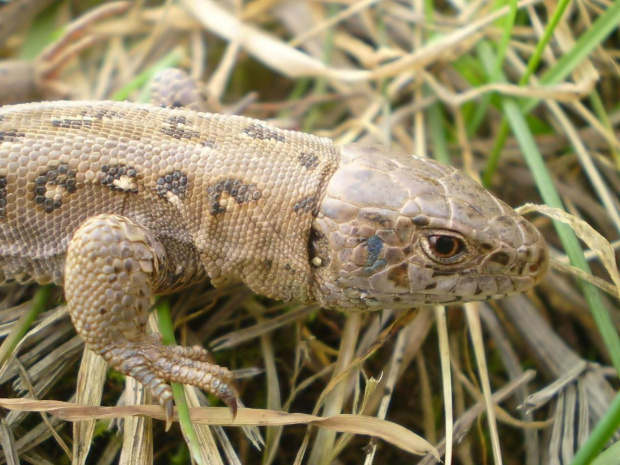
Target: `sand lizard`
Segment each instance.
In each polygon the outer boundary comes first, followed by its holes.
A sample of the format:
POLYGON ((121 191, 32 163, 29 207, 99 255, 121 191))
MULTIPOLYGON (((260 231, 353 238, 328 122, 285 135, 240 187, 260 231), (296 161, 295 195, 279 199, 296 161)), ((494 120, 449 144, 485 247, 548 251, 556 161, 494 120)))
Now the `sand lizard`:
POLYGON ((339 147, 326 138, 274 128, 259 120, 125 102, 43 102, 0 107, 0 282, 51 282, 63 286, 74 325, 88 347, 105 358, 112 367, 141 381, 165 407, 169 418, 173 407, 170 380, 197 386, 217 395, 235 411, 237 402, 229 370, 208 363, 204 348, 168 347, 145 331, 152 294, 172 292, 207 278, 216 286, 241 280, 256 292, 275 299, 316 302, 325 307, 353 310, 401 308, 497 298, 530 289, 540 281, 548 266, 548 252, 543 237, 535 227, 458 170, 427 159, 356 144, 339 147))

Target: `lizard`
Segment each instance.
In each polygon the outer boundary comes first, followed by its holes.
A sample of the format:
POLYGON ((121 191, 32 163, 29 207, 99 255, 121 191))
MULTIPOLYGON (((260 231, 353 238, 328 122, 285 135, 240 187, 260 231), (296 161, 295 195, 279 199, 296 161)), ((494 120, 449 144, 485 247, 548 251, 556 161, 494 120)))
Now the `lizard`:
MULTIPOLYGON (((214 286, 241 281, 256 293, 284 301, 315 302, 326 308, 363 311, 488 300, 526 291, 541 281, 548 267, 548 249, 541 233, 528 221, 456 168, 382 147, 359 144, 335 145, 330 139, 272 127, 261 120, 139 103, 104 101, 57 101, 3 106, 0 110, 0 283, 54 283, 63 287, 75 329, 89 348, 104 358, 112 368, 143 383, 163 406, 169 423, 173 407, 170 381, 194 385, 217 396, 236 414, 237 396, 230 370, 207 362, 207 351, 201 347, 164 346, 158 336, 146 334, 146 326, 152 295, 174 292, 208 278, 214 286)), ((169 103, 173 107, 183 105, 184 86, 178 87, 169 103)))

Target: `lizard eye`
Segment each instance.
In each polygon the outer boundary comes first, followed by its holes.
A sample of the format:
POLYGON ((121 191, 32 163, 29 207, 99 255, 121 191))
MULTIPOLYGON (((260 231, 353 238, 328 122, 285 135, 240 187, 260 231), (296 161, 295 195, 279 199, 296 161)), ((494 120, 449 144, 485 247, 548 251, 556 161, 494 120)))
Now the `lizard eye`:
POLYGON ((464 254, 463 253, 466 249, 465 241, 461 238, 457 236, 448 234, 439 234, 435 233, 427 236, 422 240, 422 248, 428 257, 434 261, 445 264, 450 264, 458 262, 464 258, 464 254))

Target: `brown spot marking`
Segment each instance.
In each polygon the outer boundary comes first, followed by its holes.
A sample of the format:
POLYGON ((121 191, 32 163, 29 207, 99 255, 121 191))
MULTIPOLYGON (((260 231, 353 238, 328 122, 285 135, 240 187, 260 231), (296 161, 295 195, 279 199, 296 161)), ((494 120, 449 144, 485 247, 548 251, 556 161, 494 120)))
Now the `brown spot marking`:
POLYGON ((81 128, 89 129, 93 127, 93 123, 98 119, 92 116, 87 116, 77 115, 73 117, 68 116, 60 118, 52 117, 51 122, 53 127, 69 129, 83 129, 81 128))
POLYGON ((278 130, 274 128, 269 127, 258 124, 252 124, 246 128, 241 132, 254 139, 261 140, 273 140, 279 142, 285 142, 285 138, 283 134, 278 130))
POLYGON ((319 164, 319 157, 315 154, 311 152, 301 152, 298 156, 299 160, 303 167, 310 171, 316 168, 319 164))
POLYGON ((504 215, 503 215, 495 218, 495 222, 500 223, 507 227, 509 227, 513 225, 513 220, 510 218, 504 215))
POLYGON ((489 243, 482 243, 480 246, 483 251, 487 252, 492 250, 496 247, 493 244, 489 243))
POLYGON ((484 211, 480 207, 475 204, 471 203, 467 203, 467 206, 473 210, 478 214, 482 216, 484 216, 484 211))
POLYGON ((94 119, 102 120, 104 118, 108 118, 110 119, 124 116, 120 112, 106 108, 99 108, 93 112, 87 109, 82 112, 82 116, 90 116, 94 119))
POLYGON ((429 290, 434 289, 437 287, 437 283, 435 282, 433 282, 426 285, 425 290, 429 290))
POLYGON ((409 289, 408 269, 408 265, 405 263, 394 267, 389 268, 387 275, 387 279, 393 283, 394 283, 396 287, 402 288, 409 289))
POLYGON ((6 210, 7 198, 6 200, 7 192, 7 178, 4 176, 0 176, 0 218, 4 218, 6 215, 6 210))
POLYGON ((77 190, 76 179, 76 171, 69 169, 68 164, 61 164, 42 172, 35 178, 33 191, 35 204, 42 206, 46 213, 50 213, 62 206, 62 196, 73 193, 77 190))
POLYGON ((293 209, 295 213, 312 212, 314 215, 317 211, 316 196, 312 196, 303 199, 294 205, 293 209))
POLYGON ((220 204, 226 193, 229 198, 233 198, 238 205, 259 200, 262 194, 257 188, 255 184, 248 185, 237 179, 230 179, 221 181, 214 185, 207 188, 207 192, 210 198, 211 208, 210 213, 214 216, 220 213, 226 213, 226 208, 220 204))
POLYGON ((489 257, 489 260, 500 264, 506 266, 510 260, 510 256, 507 254, 503 252, 496 252, 489 257))
POLYGON ((375 212, 370 212, 362 210, 361 215, 361 219, 377 224, 381 226, 386 229, 391 227, 391 221, 383 215, 375 212))
POLYGON ((180 171, 174 171, 158 178, 155 190, 159 196, 166 198, 168 191, 182 200, 185 199, 188 187, 188 179, 187 175, 180 171))
POLYGON ((269 259, 266 259, 263 263, 263 265, 267 268, 271 268, 273 264, 273 260, 269 259))
POLYGON ((23 132, 21 132, 17 129, 9 129, 11 130, 4 131, 0 131, 0 142, 15 142, 17 139, 25 137, 27 135, 23 132))
POLYGON ((103 175, 101 180, 101 184, 115 191, 134 194, 138 193, 138 185, 136 181, 137 175, 137 171, 133 166, 121 164, 116 165, 104 165, 100 168, 103 175))
POLYGON ((413 217, 412 221, 416 226, 421 227, 425 227, 429 225, 430 223, 430 218, 426 216, 418 216, 414 218, 413 217))
POLYGON ((199 132, 189 128, 188 126, 193 125, 193 121, 188 121, 186 116, 169 116, 164 122, 161 128, 162 133, 170 137, 181 140, 188 139, 197 138, 201 137, 199 132))

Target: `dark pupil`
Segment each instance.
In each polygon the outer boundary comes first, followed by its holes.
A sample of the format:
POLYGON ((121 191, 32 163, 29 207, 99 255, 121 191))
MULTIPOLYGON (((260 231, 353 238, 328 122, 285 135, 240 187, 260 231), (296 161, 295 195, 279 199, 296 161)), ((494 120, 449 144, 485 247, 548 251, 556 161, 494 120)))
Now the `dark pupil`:
POLYGON ((435 235, 430 237, 430 242, 431 246, 436 253, 444 258, 448 258, 453 256, 462 250, 462 245, 460 240, 454 237, 448 236, 435 235))

